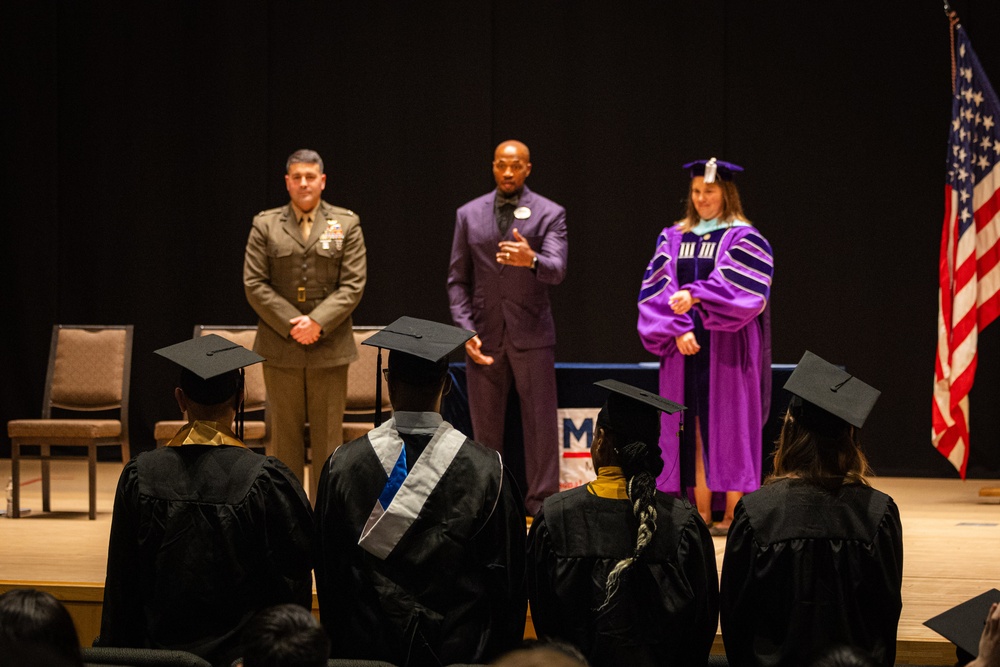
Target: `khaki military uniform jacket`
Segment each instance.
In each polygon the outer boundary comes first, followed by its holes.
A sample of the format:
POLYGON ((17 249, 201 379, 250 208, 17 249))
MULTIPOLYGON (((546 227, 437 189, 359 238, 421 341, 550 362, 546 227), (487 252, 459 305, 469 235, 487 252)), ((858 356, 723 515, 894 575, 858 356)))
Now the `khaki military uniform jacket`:
POLYGON ((361 299, 366 281, 366 251, 359 217, 351 211, 321 201, 317 208, 310 237, 304 242, 291 204, 261 212, 254 218, 246 249, 243 280, 247 299, 260 318, 254 350, 266 358, 268 364, 278 367, 329 367, 347 364, 359 357, 353 339, 351 314, 361 299), (291 339, 289 319, 307 314, 323 328, 320 339, 312 345, 302 345, 291 339))

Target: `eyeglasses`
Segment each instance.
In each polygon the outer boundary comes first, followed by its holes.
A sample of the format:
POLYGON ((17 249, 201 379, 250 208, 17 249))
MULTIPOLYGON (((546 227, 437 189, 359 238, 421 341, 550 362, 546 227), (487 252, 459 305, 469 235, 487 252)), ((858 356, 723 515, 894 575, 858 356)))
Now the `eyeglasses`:
POLYGON ((523 162, 514 162, 494 161, 493 166, 495 169, 501 172, 505 172, 509 169, 515 173, 518 173, 522 171, 527 167, 523 162))

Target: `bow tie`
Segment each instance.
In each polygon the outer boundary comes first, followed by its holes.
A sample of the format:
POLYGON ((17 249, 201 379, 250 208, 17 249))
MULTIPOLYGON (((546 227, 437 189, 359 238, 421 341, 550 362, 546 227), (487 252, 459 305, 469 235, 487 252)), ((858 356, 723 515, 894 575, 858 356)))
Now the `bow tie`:
POLYGON ((497 208, 508 205, 513 206, 517 206, 519 202, 519 196, 507 197, 497 194, 495 201, 495 204, 497 208))

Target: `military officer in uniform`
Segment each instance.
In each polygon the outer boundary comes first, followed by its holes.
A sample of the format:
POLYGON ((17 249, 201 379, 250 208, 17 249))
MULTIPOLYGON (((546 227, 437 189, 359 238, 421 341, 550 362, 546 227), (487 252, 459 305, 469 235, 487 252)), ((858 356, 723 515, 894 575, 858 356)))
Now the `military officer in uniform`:
POLYGON ((320 155, 312 150, 298 150, 287 159, 285 181, 291 202, 282 207, 263 211, 254 218, 246 249, 243 280, 248 301, 260 317, 254 351, 265 357, 264 370, 271 419, 274 454, 304 481, 304 429, 308 421, 311 448, 310 497, 314 499, 319 475, 329 454, 342 443, 342 421, 345 405, 348 364, 357 358, 351 315, 362 296, 366 281, 366 249, 358 215, 320 200, 327 181, 320 155))

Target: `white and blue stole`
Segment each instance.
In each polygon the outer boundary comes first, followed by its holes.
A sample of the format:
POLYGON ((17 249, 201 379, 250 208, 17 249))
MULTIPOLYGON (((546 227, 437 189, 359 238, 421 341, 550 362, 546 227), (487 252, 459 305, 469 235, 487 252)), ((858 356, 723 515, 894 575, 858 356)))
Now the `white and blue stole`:
POLYGON ((358 541, 359 546, 383 561, 388 556, 419 515, 425 503, 448 469, 467 438, 435 413, 414 413, 396 412, 391 419, 368 433, 368 439, 388 478, 385 486, 374 506, 358 541), (401 428, 405 433, 431 435, 431 440, 408 472, 404 442, 398 433, 401 428))

